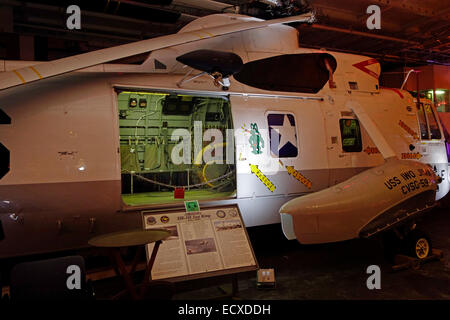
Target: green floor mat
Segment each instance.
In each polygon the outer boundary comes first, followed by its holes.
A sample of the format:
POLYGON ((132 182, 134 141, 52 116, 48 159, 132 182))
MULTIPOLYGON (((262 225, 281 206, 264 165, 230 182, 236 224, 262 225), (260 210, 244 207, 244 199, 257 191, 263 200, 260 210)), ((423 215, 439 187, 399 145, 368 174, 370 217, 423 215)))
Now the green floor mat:
POLYGON ((133 206, 139 205, 154 204, 160 204, 176 202, 180 202, 188 200, 203 200, 220 199, 232 197, 235 195, 235 191, 221 192, 217 192, 210 190, 185 190, 185 199, 174 199, 173 192, 151 192, 147 193, 127 194, 123 194, 122 198, 125 204, 133 206))

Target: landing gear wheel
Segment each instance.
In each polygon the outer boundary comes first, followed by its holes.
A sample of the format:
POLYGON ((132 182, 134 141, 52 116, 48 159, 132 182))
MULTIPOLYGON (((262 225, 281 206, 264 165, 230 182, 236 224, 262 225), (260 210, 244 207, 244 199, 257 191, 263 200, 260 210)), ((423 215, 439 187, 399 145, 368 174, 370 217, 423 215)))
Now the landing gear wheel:
POLYGON ((406 249, 406 253, 411 256, 418 259, 423 259, 427 257, 427 256, 431 254, 432 250, 431 242, 429 238, 424 232, 418 230, 414 230, 410 232, 405 240, 406 249))

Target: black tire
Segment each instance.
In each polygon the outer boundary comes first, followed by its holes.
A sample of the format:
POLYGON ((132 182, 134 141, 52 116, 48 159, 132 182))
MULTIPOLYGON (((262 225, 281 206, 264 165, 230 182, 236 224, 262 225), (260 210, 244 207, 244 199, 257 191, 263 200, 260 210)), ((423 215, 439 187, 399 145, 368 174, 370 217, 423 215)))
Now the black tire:
POLYGON ((410 232, 405 239, 405 247, 404 249, 406 254, 417 259, 423 259, 431 255, 432 251, 432 245, 429 237, 423 232, 419 230, 415 229, 410 232))

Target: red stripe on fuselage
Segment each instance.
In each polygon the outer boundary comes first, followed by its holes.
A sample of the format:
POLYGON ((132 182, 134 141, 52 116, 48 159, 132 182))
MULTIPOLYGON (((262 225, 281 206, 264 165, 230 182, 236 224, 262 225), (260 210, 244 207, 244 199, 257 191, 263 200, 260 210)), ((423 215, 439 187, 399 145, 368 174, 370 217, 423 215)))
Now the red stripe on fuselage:
POLYGON ((353 65, 353 66, 364 72, 377 79, 379 78, 379 74, 376 73, 365 67, 379 62, 375 59, 370 59, 354 64, 353 65))

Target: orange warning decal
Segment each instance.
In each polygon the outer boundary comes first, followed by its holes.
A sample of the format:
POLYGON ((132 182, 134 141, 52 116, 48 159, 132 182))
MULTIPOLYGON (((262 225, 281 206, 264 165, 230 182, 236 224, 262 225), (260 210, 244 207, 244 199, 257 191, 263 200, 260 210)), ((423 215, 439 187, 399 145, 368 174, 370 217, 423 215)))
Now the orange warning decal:
POLYGON ((401 120, 399 120, 399 123, 398 123, 400 127, 401 127, 414 138, 414 139, 419 140, 419 138, 416 132, 413 130, 401 120))
POLYGON ((401 156, 402 159, 414 159, 418 160, 423 156, 418 152, 416 153, 402 153, 401 156))
POLYGON ((377 147, 373 147, 367 146, 363 151, 367 153, 368 155, 375 154, 379 154, 380 152, 377 147))

